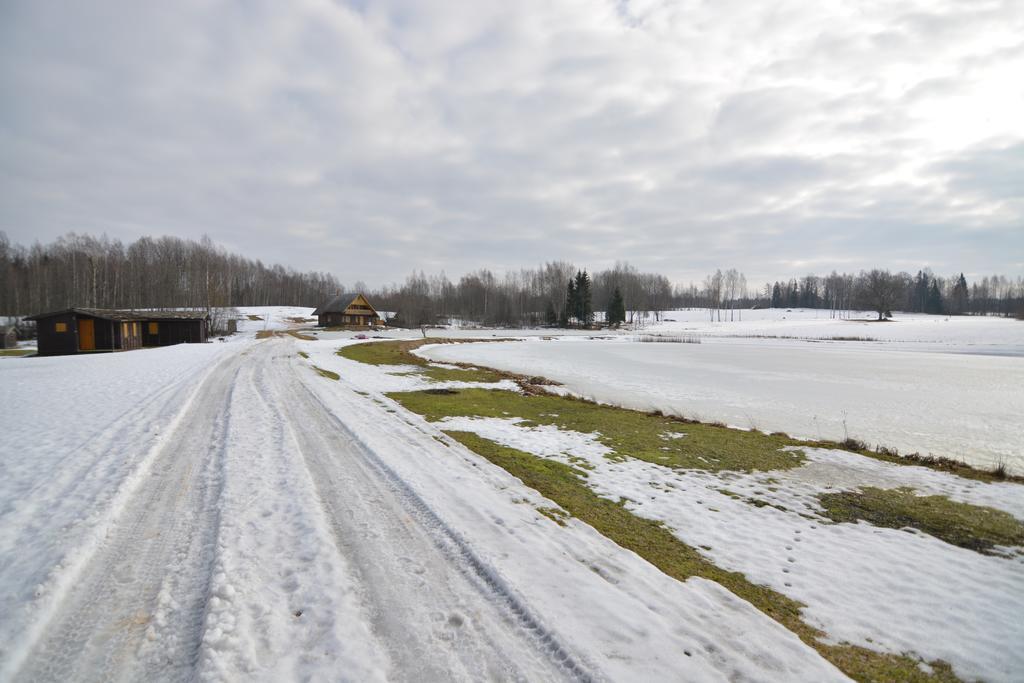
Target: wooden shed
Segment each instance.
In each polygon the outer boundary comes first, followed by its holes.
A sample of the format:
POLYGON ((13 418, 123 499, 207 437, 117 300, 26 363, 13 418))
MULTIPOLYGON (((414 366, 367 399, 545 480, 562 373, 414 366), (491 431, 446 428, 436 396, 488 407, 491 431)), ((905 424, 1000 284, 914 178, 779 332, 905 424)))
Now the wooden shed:
POLYGON ((382 325, 382 320, 378 313, 361 293, 344 293, 336 296, 313 312, 318 320, 318 326, 325 327, 340 327, 367 328, 382 325))
POLYGON ((44 356, 113 351, 173 345, 180 343, 206 343, 209 332, 209 314, 199 311, 140 311, 105 309, 72 308, 62 311, 40 314, 26 318, 37 322, 38 355, 44 356))

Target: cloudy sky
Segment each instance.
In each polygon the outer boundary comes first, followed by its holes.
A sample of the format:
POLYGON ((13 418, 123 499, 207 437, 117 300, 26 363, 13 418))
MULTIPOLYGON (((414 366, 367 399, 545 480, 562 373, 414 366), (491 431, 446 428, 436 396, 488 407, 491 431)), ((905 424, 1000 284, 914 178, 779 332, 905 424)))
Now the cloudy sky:
POLYGON ((835 269, 932 267, 936 272, 1024 274, 1024 0, 699 0, 415 1, 63 2, 9 0, 0 4, 0 228, 14 242, 46 241, 71 230, 131 240, 143 235, 203 236, 252 257, 376 284, 402 279, 413 268, 456 276, 477 266, 501 270, 562 258, 598 270, 620 258, 678 280, 699 279, 713 268, 741 268, 752 282, 835 269))

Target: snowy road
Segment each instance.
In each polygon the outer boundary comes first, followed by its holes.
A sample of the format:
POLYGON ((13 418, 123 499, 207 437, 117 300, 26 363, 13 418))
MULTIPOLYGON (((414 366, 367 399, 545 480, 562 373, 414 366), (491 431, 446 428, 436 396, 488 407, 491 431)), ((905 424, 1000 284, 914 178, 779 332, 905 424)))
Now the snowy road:
POLYGON ((356 438, 298 379, 294 367, 286 362, 294 357, 291 348, 278 346, 275 360, 256 372, 261 395, 277 398, 276 403, 264 401, 272 420, 288 431, 308 468, 324 506, 336 544, 355 571, 372 607, 370 620, 395 667, 410 680, 473 679, 589 679, 553 634, 541 627, 520 600, 474 552, 402 480, 356 438), (423 625, 440 625, 446 647, 438 647, 437 634, 423 625))
POLYGON ((313 659, 323 647, 348 679, 396 675, 402 679, 586 679, 588 675, 471 550, 338 422, 302 384, 289 360, 295 352, 283 343, 265 343, 221 361, 207 377, 164 447, 150 466, 149 477, 119 514, 116 526, 76 577, 74 588, 40 631, 15 680, 182 680, 198 671, 204 679, 273 667, 272 657, 301 658, 281 646, 298 644, 284 631, 300 631, 313 659), (231 634, 246 619, 260 621, 261 643, 231 634), (260 586, 258 605, 235 600, 240 583, 260 586), (326 533, 334 544, 316 542, 326 533))

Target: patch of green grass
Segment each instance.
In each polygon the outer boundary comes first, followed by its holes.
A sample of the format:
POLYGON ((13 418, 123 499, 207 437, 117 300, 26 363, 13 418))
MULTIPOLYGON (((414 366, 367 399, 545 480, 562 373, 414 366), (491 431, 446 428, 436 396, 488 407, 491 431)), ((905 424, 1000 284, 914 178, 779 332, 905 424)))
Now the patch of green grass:
POLYGON ((375 365, 416 366, 416 373, 435 381, 453 381, 491 383, 498 382, 507 375, 495 370, 468 367, 450 368, 437 366, 422 358, 411 353, 412 350, 426 344, 444 342, 436 338, 404 341, 370 342, 345 346, 336 351, 338 355, 350 360, 375 365))
POLYGON ((536 508, 539 513, 552 520, 558 525, 563 527, 566 526, 566 521, 570 516, 569 514, 560 508, 552 507, 539 507, 536 508))
POLYGON ((6 356, 17 357, 30 355, 37 352, 35 349, 0 349, 0 356, 6 356))
POLYGON ((308 359, 309 357, 308 353, 301 351, 299 351, 298 354, 301 357, 305 359, 308 359))
POLYGON ((889 489, 866 487, 859 491, 819 494, 819 500, 829 518, 837 522, 854 522, 864 520, 876 526, 898 529, 909 527, 917 529, 951 544, 991 555, 995 546, 1024 546, 1024 523, 1002 510, 952 501, 943 495, 918 496, 909 488, 889 489))
POLYGON ((517 417, 526 419, 525 425, 540 424, 586 433, 596 433, 600 442, 612 449, 616 458, 633 457, 664 466, 715 471, 724 470, 743 471, 787 469, 801 465, 806 460, 802 452, 781 450, 786 446, 801 446, 800 442, 787 438, 698 423, 686 423, 666 417, 549 394, 525 395, 512 392, 473 388, 443 392, 397 392, 388 395, 408 409, 434 421, 450 416, 517 417))
POLYGON ((411 341, 367 342, 340 347, 336 354, 350 360, 373 365, 428 365, 425 360, 409 352, 423 344, 424 340, 414 340, 411 341))
POLYGON ((340 380, 340 375, 332 371, 314 365, 313 368, 320 376, 331 379, 336 381, 340 380))
POLYGON ((696 576, 717 582, 790 630, 848 675, 859 681, 957 681, 950 667, 942 661, 931 662, 933 673, 928 675, 918 667, 919 660, 909 656, 885 654, 849 644, 828 644, 821 641, 824 634, 808 624, 801 617, 802 604, 765 586, 752 583, 742 574, 721 569, 702 556, 697 550, 681 541, 663 524, 636 516, 624 508, 624 501, 615 502, 597 495, 588 487, 575 468, 501 445, 468 432, 448 431, 447 434, 491 462, 505 470, 558 505, 563 512, 588 524, 619 545, 638 554, 666 574, 680 581, 696 576))
POLYGON ((492 383, 500 381, 503 377, 498 373, 490 370, 471 368, 449 368, 433 366, 425 366, 416 373, 438 382, 449 381, 492 383))

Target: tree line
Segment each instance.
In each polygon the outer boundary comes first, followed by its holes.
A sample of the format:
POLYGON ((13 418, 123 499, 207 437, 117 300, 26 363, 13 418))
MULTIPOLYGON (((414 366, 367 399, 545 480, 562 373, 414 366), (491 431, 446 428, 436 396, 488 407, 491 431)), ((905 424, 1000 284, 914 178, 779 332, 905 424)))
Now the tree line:
MULTIPOLYGON (((443 272, 429 276, 420 271, 410 274, 404 282, 370 290, 357 283, 379 310, 396 313, 396 323, 412 326, 463 321, 496 326, 588 326, 596 320, 614 324, 637 324, 659 319, 664 311, 682 308, 705 308, 713 321, 742 319, 742 311, 754 308, 823 308, 837 317, 849 316, 851 311, 875 310, 881 317, 889 310, 932 313, 1024 316, 1024 279, 992 274, 969 283, 962 273, 943 278, 924 268, 913 275, 882 270, 813 275, 752 287, 739 269, 718 270, 697 283, 673 284, 662 274, 641 271, 625 261, 603 270, 590 271, 566 261, 549 261, 537 267, 508 271, 499 275, 484 267, 451 281, 443 272)), ((334 274, 303 272, 230 254, 205 237, 198 241, 172 237, 142 238, 126 245, 115 239, 70 233, 49 244, 15 245, 0 231, 0 315, 18 316, 78 306, 97 308, 222 308, 271 305, 317 306, 344 289, 334 274)))
POLYGON ((812 275, 783 282, 775 282, 770 291, 769 306, 776 308, 796 307, 829 309, 836 315, 857 308, 881 312, 896 310, 921 313, 953 315, 967 314, 1012 316, 1024 313, 1024 282, 1019 275, 1015 280, 1002 275, 985 276, 969 285, 963 273, 947 277, 936 276, 930 269, 921 269, 914 275, 876 269, 855 274, 833 272, 824 278, 812 275))
POLYGON ((533 269, 522 269, 499 276, 484 268, 451 281, 444 273, 428 276, 421 271, 409 275, 404 283, 387 286, 368 293, 379 310, 397 312, 396 324, 415 326, 460 321, 499 326, 590 326, 596 319, 611 324, 635 325, 659 318, 665 310, 688 308, 706 309, 712 321, 741 320, 743 311, 755 308, 815 308, 829 310, 832 317, 851 317, 855 312, 874 311, 880 319, 893 310, 953 315, 970 314, 1024 317, 1024 277, 986 276, 969 285, 963 273, 943 278, 924 268, 914 275, 877 269, 855 273, 835 273, 825 276, 810 275, 751 288, 744 274, 736 269, 718 270, 697 283, 672 285, 664 275, 643 272, 622 261, 612 268, 591 273, 568 262, 552 261, 533 269))
POLYGON ((315 307, 342 288, 335 275, 312 272, 305 273, 228 253, 205 237, 198 241, 169 237, 144 237, 126 245, 115 239, 70 233, 49 244, 34 243, 30 248, 12 244, 4 233, 0 231, 0 315, 15 316, 60 310, 72 307, 145 309, 180 308, 213 310, 238 306, 291 305, 315 307))

